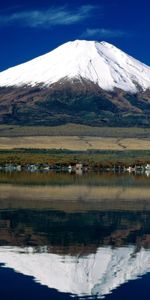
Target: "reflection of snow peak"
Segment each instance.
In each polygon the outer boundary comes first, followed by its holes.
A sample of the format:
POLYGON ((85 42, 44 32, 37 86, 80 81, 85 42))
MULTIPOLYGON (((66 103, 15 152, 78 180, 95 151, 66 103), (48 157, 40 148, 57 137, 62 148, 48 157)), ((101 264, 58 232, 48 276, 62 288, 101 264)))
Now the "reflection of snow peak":
POLYGON ((51 288, 55 288, 61 292, 66 292, 80 296, 87 295, 99 295, 99 298, 109 293, 120 285, 132 279, 134 279, 150 271, 150 251, 142 249, 139 253, 135 253, 135 247, 113 249, 109 248, 99 248, 96 254, 92 254, 84 257, 64 256, 47 253, 45 248, 43 253, 34 253, 33 248, 0 247, 0 263, 4 263, 6 267, 13 268, 14 270, 23 274, 33 276, 36 281, 51 288))

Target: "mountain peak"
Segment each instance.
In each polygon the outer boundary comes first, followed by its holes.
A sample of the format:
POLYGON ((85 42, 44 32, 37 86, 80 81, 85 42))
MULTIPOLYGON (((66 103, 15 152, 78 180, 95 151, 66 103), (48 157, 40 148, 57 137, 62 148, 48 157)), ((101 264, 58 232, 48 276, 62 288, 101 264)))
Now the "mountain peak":
MULTIPOLYGON (((115 47, 115 46, 105 41, 101 41, 100 44, 109 48, 111 48, 115 47)), ((98 42, 97 41, 97 43, 98 43, 98 42)))
POLYGON ((68 80, 76 78, 80 80, 83 79, 97 84, 100 88, 107 91, 111 91, 116 88, 129 92, 136 93, 139 89, 144 91, 150 88, 150 68, 137 60, 128 55, 116 47, 104 41, 100 42, 83 40, 75 40, 64 44, 49 53, 34 59, 28 62, 9 69, 0 73, 0 86, 20 86, 27 85, 34 86, 38 84, 42 84, 45 86, 49 86, 58 81, 66 79, 68 80))

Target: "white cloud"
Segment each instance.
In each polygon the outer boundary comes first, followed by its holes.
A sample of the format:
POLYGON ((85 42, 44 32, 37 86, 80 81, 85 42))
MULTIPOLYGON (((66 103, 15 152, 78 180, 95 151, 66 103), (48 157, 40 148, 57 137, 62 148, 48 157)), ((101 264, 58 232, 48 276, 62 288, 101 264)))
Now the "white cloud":
POLYGON ((23 11, 19 11, 15 13, 7 14, 1 14, 0 17, 0 25, 2 26, 6 26, 10 25, 14 23, 18 23, 22 26, 24 27, 37 28, 39 27, 48 28, 52 26, 61 25, 68 25, 75 24, 84 20, 90 17, 95 9, 95 6, 89 5, 83 5, 85 6, 81 6, 78 8, 73 10, 65 6, 56 7, 52 7, 46 10, 37 10, 23 11))
POLYGON ((120 30, 115 29, 117 30, 106 29, 104 28, 88 28, 84 31, 86 32, 83 32, 81 36, 87 38, 112 38, 123 37, 128 35, 129 34, 124 31, 120 30))

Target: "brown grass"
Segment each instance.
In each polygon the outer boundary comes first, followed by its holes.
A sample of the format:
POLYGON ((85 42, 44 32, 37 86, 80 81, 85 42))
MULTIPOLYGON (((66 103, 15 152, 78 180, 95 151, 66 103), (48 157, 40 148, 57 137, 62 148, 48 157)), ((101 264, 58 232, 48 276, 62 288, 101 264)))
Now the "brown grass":
POLYGON ((58 149, 81 150, 86 150, 90 149, 101 150, 150 150, 150 139, 128 138, 124 138, 120 139, 116 138, 111 138, 84 136, 85 137, 72 136, 68 136, 64 137, 60 136, 36 136, 34 137, 15 137, 11 138, 7 137, 0 137, 0 150, 25 148, 36 149, 58 149))

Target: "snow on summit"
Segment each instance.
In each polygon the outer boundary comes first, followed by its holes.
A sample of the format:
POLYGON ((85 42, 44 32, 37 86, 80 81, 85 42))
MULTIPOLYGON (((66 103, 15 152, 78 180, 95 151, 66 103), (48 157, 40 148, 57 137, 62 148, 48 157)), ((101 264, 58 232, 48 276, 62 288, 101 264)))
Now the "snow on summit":
POLYGON ((123 52, 114 46, 106 42, 101 42, 81 40, 77 40, 75 41, 66 43, 47 54, 43 55, 28 62, 9 69, 0 73, 0 86, 18 86, 29 85, 34 86, 41 83, 48 86, 61 80, 78 78, 79 80, 84 79, 99 85, 103 90, 110 91, 116 88, 131 92, 137 92, 139 89, 144 91, 150 88, 150 68, 142 63, 123 52))

